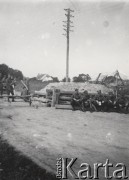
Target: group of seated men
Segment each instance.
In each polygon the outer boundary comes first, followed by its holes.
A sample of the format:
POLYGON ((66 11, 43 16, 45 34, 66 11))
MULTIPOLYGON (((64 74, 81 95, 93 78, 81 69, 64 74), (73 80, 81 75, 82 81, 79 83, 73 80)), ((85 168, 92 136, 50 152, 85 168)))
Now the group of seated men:
POLYGON ((110 111, 125 112, 127 113, 129 109, 129 99, 123 96, 116 97, 114 94, 107 95, 103 95, 100 89, 96 95, 90 95, 86 89, 83 93, 79 93, 78 89, 75 89, 74 95, 73 93, 71 100, 71 104, 74 112, 78 107, 80 109, 78 110, 85 111, 90 110, 91 112, 94 111, 103 111, 107 112, 110 111))

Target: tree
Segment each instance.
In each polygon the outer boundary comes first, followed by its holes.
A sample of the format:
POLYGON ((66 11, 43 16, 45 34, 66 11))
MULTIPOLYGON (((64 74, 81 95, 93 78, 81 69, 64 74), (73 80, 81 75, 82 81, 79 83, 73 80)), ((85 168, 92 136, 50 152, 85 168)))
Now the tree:
POLYGON ((19 70, 14 70, 14 74, 13 72, 15 78, 19 80, 23 80, 23 73, 19 70))
POLYGON ((79 80, 77 76, 73 77, 73 82, 79 82, 79 80))
POLYGON ((88 74, 86 74, 85 77, 86 82, 90 81, 91 79, 90 75, 88 74))
POLYGON ((9 74, 13 76, 15 78, 19 80, 22 80, 23 79, 23 75, 21 71, 17 70, 14 69, 9 67, 5 64, 0 64, 0 72, 3 78, 5 75, 7 78, 8 74, 9 74))
POLYGON ((112 83, 116 81, 116 78, 113 76, 107 76, 107 78, 106 76, 104 80, 103 78, 103 82, 106 83, 112 83))
POLYGON ((80 74, 77 76, 73 77, 73 82, 87 82, 92 79, 91 78, 89 75, 90 74, 80 74))
MULTIPOLYGON (((66 78, 65 76, 62 80, 62 82, 66 82, 66 78)), ((72 79, 68 78, 68 82, 72 81, 70 80, 72 79)))
POLYGON ((10 68, 8 68, 8 73, 13 76, 14 76, 14 69, 10 68))
POLYGON ((53 78, 53 82, 59 82, 59 81, 58 77, 51 77, 53 78))
POLYGON ((6 76, 7 78, 9 67, 5 64, 0 64, 0 72, 3 78, 3 76, 6 76))

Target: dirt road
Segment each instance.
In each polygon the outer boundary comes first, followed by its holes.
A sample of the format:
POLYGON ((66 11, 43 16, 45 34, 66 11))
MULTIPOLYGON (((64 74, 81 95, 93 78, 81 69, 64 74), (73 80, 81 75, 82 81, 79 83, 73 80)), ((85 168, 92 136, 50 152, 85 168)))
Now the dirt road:
MULTIPOLYGON (((41 167, 53 173, 56 173, 56 158, 61 157, 78 158, 75 168, 76 170, 80 164, 84 162, 89 164, 93 167, 93 163, 101 162, 105 163, 107 157, 113 165, 120 162, 124 163, 129 170, 129 143, 128 139, 129 135, 129 115, 124 114, 112 113, 106 113, 96 112, 92 113, 88 112, 84 113, 85 112, 75 111, 75 112, 67 110, 57 110, 53 108, 41 107, 37 108, 33 107, 29 107, 28 103, 20 102, 10 103, 5 102, 0 104, 0 135, 19 151, 25 155, 30 158, 41 167)), ((103 172, 100 173, 100 178, 104 179, 103 176, 103 172)), ((112 175, 113 169, 110 171, 112 175)))

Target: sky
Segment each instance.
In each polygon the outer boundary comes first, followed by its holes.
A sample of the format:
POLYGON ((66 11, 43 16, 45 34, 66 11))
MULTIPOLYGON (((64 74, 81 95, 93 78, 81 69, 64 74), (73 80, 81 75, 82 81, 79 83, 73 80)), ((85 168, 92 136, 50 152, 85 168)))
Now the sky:
POLYGON ((52 76, 61 78, 65 77, 66 71, 66 37, 62 35, 64 32, 63 21, 66 21, 64 8, 70 8, 75 11, 71 14, 75 17, 70 19, 73 21, 74 28, 71 28, 75 31, 70 33, 70 40, 69 75, 71 78, 81 73, 89 74, 93 77, 97 76, 98 73, 113 72, 117 70, 129 77, 129 17, 129 0, 53 0, 0 0, 0 64, 4 63, 13 68, 21 70, 26 77, 35 77, 39 73, 48 74, 52 76))

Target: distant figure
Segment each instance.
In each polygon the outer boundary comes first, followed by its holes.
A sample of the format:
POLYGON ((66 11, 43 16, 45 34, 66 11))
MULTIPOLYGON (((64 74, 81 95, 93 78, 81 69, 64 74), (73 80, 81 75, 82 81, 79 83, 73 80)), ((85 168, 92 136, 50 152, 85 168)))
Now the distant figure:
POLYGON ((15 90, 16 82, 16 78, 13 78, 13 76, 11 77, 12 81, 12 85, 14 96, 15 94, 15 90))
POLYGON ((79 107, 80 111, 81 110, 81 106, 82 100, 80 95, 78 89, 75 89, 75 91, 73 95, 72 94, 71 104, 74 112, 75 108, 75 107, 79 107))
POLYGON ((0 94, 2 97, 3 93, 3 83, 2 74, 0 72, 0 94))
POLYGON ((101 111, 102 109, 102 104, 103 98, 104 98, 102 93, 100 89, 98 92, 97 90, 97 94, 95 98, 96 100, 96 104, 95 105, 97 109, 97 110, 101 111))
POLYGON ((28 90, 24 85, 23 88, 21 92, 21 96, 24 96, 23 99, 25 102, 28 102, 29 98, 28 100, 28 97, 24 97, 28 95, 28 90))
MULTIPOLYGON (((11 93, 11 95, 14 96, 14 88, 15 83, 13 77, 9 74, 8 73, 8 77, 6 81, 6 87, 7 95, 9 96, 11 93)), ((13 97, 12 97, 12 102, 14 102, 14 97, 13 97)), ((9 101, 9 97, 8 98, 8 103, 9 101)))
POLYGON ((89 102, 90 97, 88 92, 89 91, 85 90, 82 95, 82 110, 85 111, 86 111, 86 109, 90 107, 90 100, 89 102))

